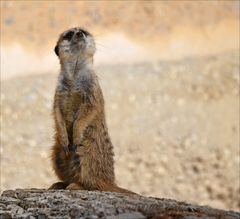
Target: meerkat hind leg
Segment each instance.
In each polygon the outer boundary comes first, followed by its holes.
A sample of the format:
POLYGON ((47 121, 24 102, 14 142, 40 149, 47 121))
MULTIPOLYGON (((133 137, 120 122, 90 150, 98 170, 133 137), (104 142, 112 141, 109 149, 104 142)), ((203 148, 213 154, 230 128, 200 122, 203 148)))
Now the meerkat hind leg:
POLYGON ((67 183, 63 182, 58 182, 53 184, 52 184, 49 189, 50 190, 59 190, 64 189, 69 185, 67 183))
POLYGON ((66 189, 71 190, 85 190, 83 186, 79 183, 73 183, 69 184, 66 188, 66 189))

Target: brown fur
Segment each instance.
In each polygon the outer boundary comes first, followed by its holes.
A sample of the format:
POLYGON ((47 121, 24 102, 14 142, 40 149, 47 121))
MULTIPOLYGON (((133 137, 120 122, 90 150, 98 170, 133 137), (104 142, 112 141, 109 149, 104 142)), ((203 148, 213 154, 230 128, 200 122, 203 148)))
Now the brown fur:
POLYGON ((52 152, 52 161, 55 172, 61 181, 52 185, 49 189, 80 189, 119 192, 133 194, 129 191, 121 188, 115 184, 113 150, 113 146, 110 139, 105 119, 104 104, 104 98, 96 75, 93 69, 93 57, 95 50, 95 45, 94 40, 91 34, 84 30, 79 28, 73 28, 64 32, 59 39, 55 51, 59 57, 61 65, 61 71, 59 77, 58 85, 55 93, 54 102, 55 138, 55 142, 52 152))

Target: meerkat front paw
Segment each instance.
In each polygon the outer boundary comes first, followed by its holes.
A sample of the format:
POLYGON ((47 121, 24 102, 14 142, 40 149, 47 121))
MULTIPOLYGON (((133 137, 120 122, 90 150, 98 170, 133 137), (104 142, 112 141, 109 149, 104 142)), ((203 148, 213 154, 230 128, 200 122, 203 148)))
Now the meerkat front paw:
POLYGON ((49 190, 59 190, 64 189, 69 185, 67 183, 63 182, 58 182, 53 184, 49 187, 48 191, 49 190))
POLYGON ((67 145, 62 145, 61 143, 61 146, 67 157, 70 153, 69 146, 67 145))
POLYGON ((60 143, 61 147, 67 156, 68 156, 70 152, 69 149, 69 142, 68 138, 64 137, 61 139, 60 138, 60 143))
POLYGON ((73 135, 73 145, 71 146, 71 150, 75 152, 76 152, 77 148, 83 146, 81 143, 82 141, 82 135, 79 136, 81 137, 74 137, 73 135))

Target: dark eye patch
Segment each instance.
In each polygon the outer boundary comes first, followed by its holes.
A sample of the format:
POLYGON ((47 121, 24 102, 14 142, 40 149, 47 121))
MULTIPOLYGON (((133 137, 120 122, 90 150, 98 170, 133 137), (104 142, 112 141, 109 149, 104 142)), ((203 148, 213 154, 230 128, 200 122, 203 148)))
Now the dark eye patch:
POLYGON ((69 40, 69 42, 72 38, 74 34, 74 33, 75 32, 71 31, 67 33, 66 33, 64 37, 63 36, 63 40, 69 40))
POLYGON ((56 55, 59 56, 59 49, 57 45, 56 45, 54 50, 56 55))

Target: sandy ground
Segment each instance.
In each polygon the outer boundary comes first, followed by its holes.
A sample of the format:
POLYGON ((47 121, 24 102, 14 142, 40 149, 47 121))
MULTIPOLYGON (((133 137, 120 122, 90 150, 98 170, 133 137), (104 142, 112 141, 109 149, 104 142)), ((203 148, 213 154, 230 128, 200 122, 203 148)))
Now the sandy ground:
MULTIPOLYGON (((238 72, 239 64, 239 55, 237 50, 226 54, 198 59, 186 59, 179 62, 160 62, 153 65, 148 64, 101 66, 97 70, 105 97, 107 120, 111 136, 115 147, 116 173, 118 183, 123 186, 139 193, 146 195, 184 200, 226 209, 239 209, 239 92, 239 76, 238 72)), ((1 189, 33 187, 47 187, 55 180, 49 160, 49 151, 52 143, 53 127, 51 114, 52 102, 56 81, 56 76, 49 74, 36 76, 20 77, 2 82, 2 111, 1 184, 1 189)))

